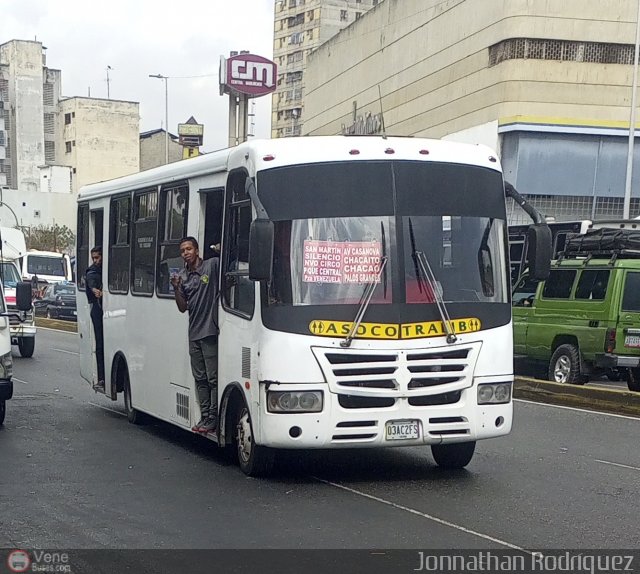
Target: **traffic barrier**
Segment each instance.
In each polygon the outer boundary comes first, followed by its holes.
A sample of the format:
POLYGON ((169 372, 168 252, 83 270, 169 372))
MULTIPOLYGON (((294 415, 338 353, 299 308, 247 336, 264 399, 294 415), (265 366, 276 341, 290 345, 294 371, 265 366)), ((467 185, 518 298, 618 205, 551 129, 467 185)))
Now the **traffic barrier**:
POLYGON ((640 393, 619 389, 607 389, 600 387, 585 385, 585 386, 565 384, 525 377, 517 376, 514 382, 514 398, 559 405, 575 407, 598 411, 635 416, 640 416, 640 393))

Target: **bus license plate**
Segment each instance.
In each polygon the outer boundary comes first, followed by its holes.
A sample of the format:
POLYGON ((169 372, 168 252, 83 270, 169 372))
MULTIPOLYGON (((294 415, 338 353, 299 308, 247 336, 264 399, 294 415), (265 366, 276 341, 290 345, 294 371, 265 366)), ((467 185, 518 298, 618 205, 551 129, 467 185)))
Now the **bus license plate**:
POLYGON ((636 335, 626 335, 625 338, 624 346, 627 347, 633 347, 640 348, 640 336, 636 335))
POLYGON ((390 421, 386 422, 385 433, 385 437, 387 441, 398 440, 408 440, 420 438, 420 424, 419 420, 398 420, 396 421, 390 421))

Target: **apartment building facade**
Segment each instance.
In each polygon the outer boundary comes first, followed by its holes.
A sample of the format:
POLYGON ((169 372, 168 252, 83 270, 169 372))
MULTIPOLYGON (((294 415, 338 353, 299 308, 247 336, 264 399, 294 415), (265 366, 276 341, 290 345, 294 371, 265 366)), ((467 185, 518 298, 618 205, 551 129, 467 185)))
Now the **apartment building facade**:
MULTIPOLYGON (((565 0, 561 2, 535 2, 520 0, 385 0, 372 10, 307 56, 305 74, 305 118, 302 135, 352 133, 387 134, 440 138, 485 144, 499 152, 506 177, 543 212, 558 219, 602 219, 622 216, 628 147, 637 10, 636 2, 565 0)), ((634 147, 631 216, 640 215, 640 150, 634 147)))
POLYGON ((61 94, 62 71, 47 67, 45 47, 38 41, 11 40, 0 45, 0 189, 1 193, 0 224, 26 227, 59 224, 75 230, 76 193, 81 185, 137 172, 139 165, 139 103, 91 98, 64 98, 61 94))
POLYGON ((278 85, 272 99, 272 137, 301 136, 305 119, 305 76, 306 64, 309 54, 340 31, 360 19, 363 14, 378 4, 379 0, 276 0, 274 10, 274 60, 278 66, 278 85))

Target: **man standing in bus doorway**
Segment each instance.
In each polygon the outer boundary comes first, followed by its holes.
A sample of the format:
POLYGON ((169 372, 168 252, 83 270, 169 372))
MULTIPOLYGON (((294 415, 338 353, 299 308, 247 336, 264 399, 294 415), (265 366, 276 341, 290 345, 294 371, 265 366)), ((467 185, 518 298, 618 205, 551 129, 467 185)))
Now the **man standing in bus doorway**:
POLYGON ((192 372, 195 382, 201 414, 201 419, 192 429, 197 432, 206 433, 216 431, 218 422, 217 394, 218 370, 218 328, 217 321, 218 277, 219 261, 216 257, 204 260, 200 257, 198 241, 190 236, 182 239, 179 246, 181 256, 184 262, 184 268, 177 274, 172 275, 171 280, 178 309, 183 313, 188 310, 189 314, 189 350, 192 372))
POLYGON ((88 301, 91 307, 90 315, 94 331, 98 381, 93 386, 95 390, 105 390, 105 383, 104 351, 103 328, 103 310, 102 306, 103 298, 102 267, 102 248, 96 245, 91 251, 92 265, 88 267, 85 273, 85 284, 88 301))

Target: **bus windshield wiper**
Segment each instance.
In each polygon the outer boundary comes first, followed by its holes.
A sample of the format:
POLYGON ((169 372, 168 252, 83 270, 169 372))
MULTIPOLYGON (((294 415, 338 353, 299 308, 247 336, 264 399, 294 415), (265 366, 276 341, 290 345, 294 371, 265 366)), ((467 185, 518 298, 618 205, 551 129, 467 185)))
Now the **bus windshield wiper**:
POLYGON ((349 347, 361 323, 382 273, 387 263, 387 256, 382 256, 380 259, 380 267, 374 279, 368 282, 365 286, 359 302, 359 308, 350 330, 345 339, 340 342, 340 347, 349 347))
POLYGON ((409 228, 412 251, 412 257, 414 261, 416 277, 421 290, 424 283, 430 283, 430 290, 433 294, 443 325, 446 335, 446 342, 452 344, 457 341, 457 337, 454 331, 452 322, 440 290, 438 289, 437 280, 424 252, 416 249, 414 232, 411 219, 409 219, 409 228))

